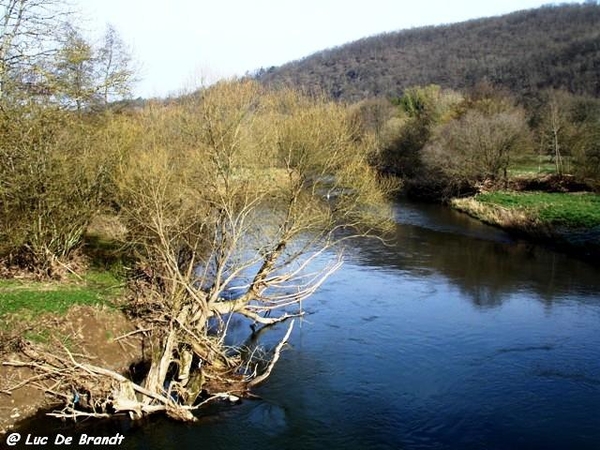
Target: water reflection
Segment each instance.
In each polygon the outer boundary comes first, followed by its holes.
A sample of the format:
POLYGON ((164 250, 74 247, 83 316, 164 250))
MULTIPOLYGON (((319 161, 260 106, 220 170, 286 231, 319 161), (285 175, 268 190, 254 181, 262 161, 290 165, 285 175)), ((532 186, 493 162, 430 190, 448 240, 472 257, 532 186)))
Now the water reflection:
POLYGON ((397 225, 386 245, 372 241, 357 242, 352 256, 359 263, 380 269, 397 270, 415 278, 441 274, 471 299, 474 305, 481 307, 493 307, 501 305, 512 293, 519 291, 531 292, 549 305, 568 296, 589 294, 600 291, 600 280, 597 269, 590 264, 525 241, 512 239, 508 234, 474 220, 463 214, 435 205, 417 205, 405 203, 397 206, 397 225))

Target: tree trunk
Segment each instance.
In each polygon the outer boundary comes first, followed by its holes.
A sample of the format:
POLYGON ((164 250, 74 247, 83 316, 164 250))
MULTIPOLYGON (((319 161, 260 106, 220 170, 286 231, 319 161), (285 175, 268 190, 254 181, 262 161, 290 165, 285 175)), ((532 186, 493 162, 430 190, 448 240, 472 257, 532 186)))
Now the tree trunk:
MULTIPOLYGON (((177 334, 175 329, 172 326, 167 336, 162 343, 158 342, 159 348, 154 350, 150 369, 146 378, 144 385, 145 388, 153 392, 160 393, 164 393, 168 395, 168 390, 166 384, 167 380, 166 380, 169 367, 173 359, 173 351, 177 342, 177 334), (160 357, 157 358, 153 357, 156 355, 160 357)), ((149 403, 153 400, 151 398, 145 399, 145 403, 149 403)))

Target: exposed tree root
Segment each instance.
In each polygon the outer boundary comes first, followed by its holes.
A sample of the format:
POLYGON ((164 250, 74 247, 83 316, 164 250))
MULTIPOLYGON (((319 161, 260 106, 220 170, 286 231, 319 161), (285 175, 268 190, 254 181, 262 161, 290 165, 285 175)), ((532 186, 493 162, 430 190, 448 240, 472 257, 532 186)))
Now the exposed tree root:
MULTIPOLYGON (((265 380, 271 373, 280 356, 283 347, 288 340, 294 325, 293 320, 281 342, 274 348, 272 358, 262 373, 258 374, 256 368, 253 373, 245 377, 241 372, 239 363, 232 368, 223 362, 224 354, 214 359, 214 364, 206 363, 203 368, 192 367, 197 357, 195 351, 175 351, 165 359, 172 363, 173 354, 179 355, 180 370, 174 375, 169 372, 160 382, 148 383, 147 377, 143 384, 136 383, 123 374, 90 363, 84 355, 76 355, 63 345, 58 345, 52 352, 30 343, 21 342, 22 359, 12 359, 1 363, 6 366, 30 368, 34 375, 9 387, 4 392, 8 394, 26 385, 33 386, 54 397, 62 403, 62 408, 51 412, 49 416, 63 419, 76 420, 83 418, 106 418, 126 413, 131 419, 138 419, 151 414, 162 413, 173 419, 181 421, 195 421, 194 412, 209 403, 217 401, 237 402, 241 397, 250 397, 249 389, 265 380), (150 386, 160 386, 153 390, 150 386)), ((197 341, 196 346, 204 355, 211 351, 197 341)), ((165 348, 179 347, 174 344, 165 348)))

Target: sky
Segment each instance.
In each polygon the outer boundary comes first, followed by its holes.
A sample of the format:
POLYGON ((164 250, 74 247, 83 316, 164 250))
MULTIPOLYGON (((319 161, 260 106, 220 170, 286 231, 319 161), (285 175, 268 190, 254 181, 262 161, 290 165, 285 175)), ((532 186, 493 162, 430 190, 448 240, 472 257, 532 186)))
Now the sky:
POLYGON ((136 62, 139 80, 134 89, 134 97, 163 97, 199 87, 225 77, 241 75, 262 67, 276 66, 310 55, 314 52, 380 33, 429 25, 447 24, 482 17, 495 16, 518 10, 533 8, 548 4, 548 0, 300 0, 74 0, 72 2, 82 18, 79 25, 89 33, 90 39, 99 38, 107 23, 112 24, 129 47, 136 62))

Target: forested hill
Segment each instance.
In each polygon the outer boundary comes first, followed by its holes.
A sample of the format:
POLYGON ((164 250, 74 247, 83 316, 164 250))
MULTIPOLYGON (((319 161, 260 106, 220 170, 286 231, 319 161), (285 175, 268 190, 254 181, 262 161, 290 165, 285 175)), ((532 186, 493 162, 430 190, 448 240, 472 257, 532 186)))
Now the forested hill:
POLYGON ((338 47, 322 51, 300 60, 257 72, 256 77, 266 83, 290 83, 308 88, 321 88, 336 98, 351 101, 373 96, 398 97, 408 86, 434 84, 456 89, 468 88, 483 80, 506 87, 515 93, 524 94, 548 87, 561 88, 575 93, 600 96, 600 2, 588 0, 586 3, 544 7, 512 13, 503 16, 473 20, 455 24, 411 29, 369 37, 338 47))

